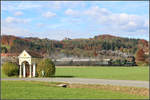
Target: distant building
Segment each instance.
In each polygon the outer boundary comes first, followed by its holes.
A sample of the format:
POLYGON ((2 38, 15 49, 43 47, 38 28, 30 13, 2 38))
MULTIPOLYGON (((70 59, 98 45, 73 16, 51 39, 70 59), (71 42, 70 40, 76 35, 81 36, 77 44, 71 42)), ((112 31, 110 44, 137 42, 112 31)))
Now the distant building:
POLYGON ((1 57, 17 57, 19 55, 16 53, 1 53, 1 57))
POLYGON ((72 39, 65 37, 64 40, 72 40, 72 39))

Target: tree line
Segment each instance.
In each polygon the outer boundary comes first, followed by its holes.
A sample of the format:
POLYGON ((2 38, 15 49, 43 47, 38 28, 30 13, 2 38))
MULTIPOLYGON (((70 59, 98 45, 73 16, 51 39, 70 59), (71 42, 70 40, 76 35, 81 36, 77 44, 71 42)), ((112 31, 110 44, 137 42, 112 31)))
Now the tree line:
MULTIPOLYGON (((99 51, 116 51, 131 55, 135 56, 139 61, 144 61, 148 58, 145 54, 145 52, 146 52, 144 48, 148 48, 149 44, 148 45, 148 41, 139 39, 124 38, 107 35, 99 35, 101 36, 96 36, 92 38, 86 39, 71 39, 58 41, 56 40, 51 40, 46 38, 44 39, 35 38, 29 37, 31 38, 27 38, 21 39, 23 38, 17 38, 13 40, 11 45, 9 45, 4 42, 3 43, 2 41, 1 52, 4 53, 16 53, 21 52, 25 49, 26 50, 30 50, 38 53, 42 55, 52 56, 56 56, 62 54, 67 57, 73 56, 76 57, 93 57, 91 58, 98 57, 96 58, 101 57, 101 53, 100 55, 99 51)), ((4 36, 2 36, 2 40, 3 41, 7 41, 5 40, 3 40, 3 37, 6 37, 4 36)), ((7 38, 4 38, 5 39, 7 38)))

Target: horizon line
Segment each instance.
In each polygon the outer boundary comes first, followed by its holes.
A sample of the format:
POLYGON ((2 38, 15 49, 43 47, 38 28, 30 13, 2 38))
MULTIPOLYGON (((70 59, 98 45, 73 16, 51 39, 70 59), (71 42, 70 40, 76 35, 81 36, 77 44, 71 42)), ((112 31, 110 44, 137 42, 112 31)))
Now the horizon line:
POLYGON ((92 37, 86 38, 76 38, 64 37, 64 38, 60 40, 56 39, 53 39, 46 37, 41 38, 36 36, 30 37, 32 36, 21 36, 13 35, 5 34, 1 34, 1 36, 13 36, 21 38, 32 38, 45 39, 53 40, 60 41, 64 40, 65 38, 72 39, 88 39, 93 38, 97 36, 101 36, 106 35, 120 38, 124 38, 133 39, 138 39, 136 40, 141 39, 149 41, 149 38, 148 40, 143 38, 129 37, 125 36, 121 36, 109 34, 104 34, 96 35, 92 37))

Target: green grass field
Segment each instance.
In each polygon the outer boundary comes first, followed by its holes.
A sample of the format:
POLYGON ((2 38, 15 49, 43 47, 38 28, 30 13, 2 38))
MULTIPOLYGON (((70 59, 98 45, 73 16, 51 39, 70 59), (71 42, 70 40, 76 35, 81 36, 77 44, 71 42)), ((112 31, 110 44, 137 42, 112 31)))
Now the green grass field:
POLYGON ((133 80, 148 81, 149 79, 149 67, 74 67, 68 68, 70 67, 66 67, 60 68, 62 67, 58 67, 56 68, 56 72, 55 76, 58 77, 56 76, 65 77, 71 77, 88 78, 93 78, 106 79, 123 80, 133 80))
POLYGON ((28 81, 2 81, 2 86, 1 93, 2 99, 39 99, 62 98, 62 99, 64 98, 68 99, 67 98, 73 99, 74 98, 81 98, 88 99, 92 98, 111 99, 148 99, 148 96, 141 96, 137 94, 138 95, 125 93, 124 92, 114 91, 105 89, 101 89, 83 88, 69 88, 57 87, 56 85, 57 83, 40 82, 28 81))
MULTIPOLYGON (((55 77, 70 77, 87 78, 91 78, 106 79, 123 80, 133 80, 148 81, 149 79, 149 67, 69 67, 71 68, 67 67, 58 67, 57 66, 56 71, 55 77)), ((2 78, 6 78, 9 76, 4 75, 4 73, 2 73, 1 76, 2 78)))
MULTIPOLYGON (((2 98, 5 99, 46 99, 55 98, 69 99, 78 98, 83 99, 81 98, 88 99, 92 98, 94 99, 98 98, 105 99, 146 99, 149 97, 147 96, 141 96, 138 94, 131 94, 121 91, 113 91, 110 89, 95 89, 87 87, 79 88, 68 88, 56 87, 56 84, 58 83, 46 82, 42 82, 24 81, 2 81, 1 92, 2 90, 2 98)), ((149 67, 73 67, 69 66, 71 67, 56 67, 56 72, 55 77, 69 77, 88 78, 94 78, 107 79, 126 80, 135 80, 148 81, 149 77, 149 67)), ((9 78, 3 73, 1 73, 1 77, 4 78, 9 78)))

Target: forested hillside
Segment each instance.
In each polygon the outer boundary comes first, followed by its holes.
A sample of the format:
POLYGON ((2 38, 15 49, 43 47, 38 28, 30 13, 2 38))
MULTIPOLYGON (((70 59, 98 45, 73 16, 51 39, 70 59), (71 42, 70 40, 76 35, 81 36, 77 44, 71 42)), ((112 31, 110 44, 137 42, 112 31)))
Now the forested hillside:
POLYGON ((82 58, 87 57, 93 58, 112 57, 110 58, 119 57, 124 57, 128 55, 131 55, 136 57, 139 61, 144 59, 144 61, 146 60, 148 55, 149 55, 149 45, 148 41, 141 39, 133 39, 118 37, 110 35, 102 35, 96 36, 92 38, 86 39, 65 39, 61 41, 52 40, 48 39, 42 39, 30 37, 26 38, 22 38, 14 36, 3 35, 1 38, 1 49, 2 53, 19 53, 24 49, 29 51, 36 52, 42 55, 52 57, 78 57, 82 58))

